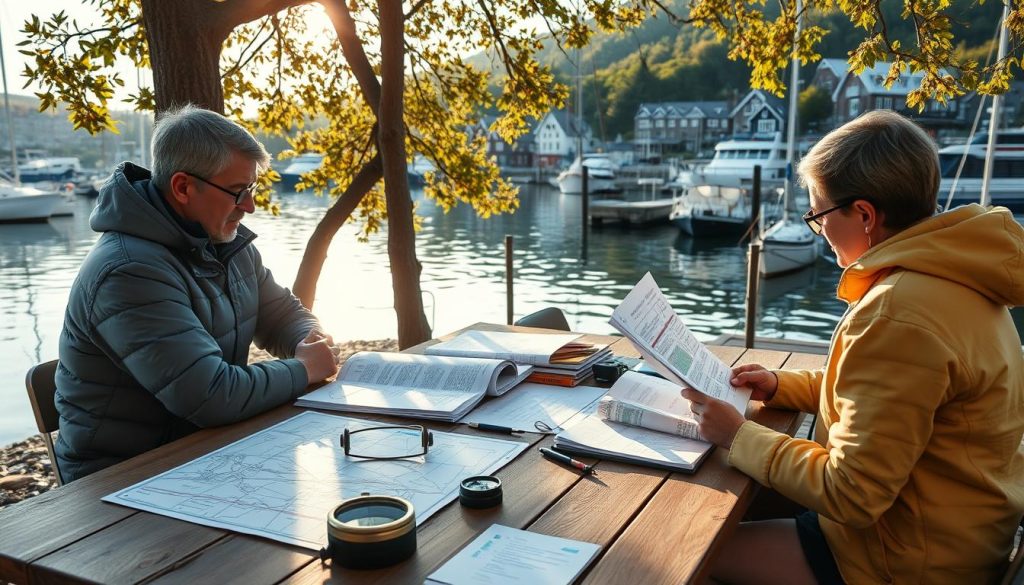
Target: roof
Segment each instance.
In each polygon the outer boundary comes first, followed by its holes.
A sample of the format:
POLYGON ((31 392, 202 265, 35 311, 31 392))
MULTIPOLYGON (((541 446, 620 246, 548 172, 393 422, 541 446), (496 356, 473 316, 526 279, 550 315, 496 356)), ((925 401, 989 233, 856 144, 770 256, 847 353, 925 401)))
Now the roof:
POLYGON ((651 115, 660 109, 664 110, 666 114, 673 113, 681 117, 724 117, 729 115, 728 103, 724 101, 674 101, 672 102, 661 102, 641 103, 635 116, 651 115))
MULTIPOLYGON (((552 116, 568 136, 574 137, 578 135, 577 128, 578 120, 576 116, 571 114, 565 109, 553 110, 548 112, 547 116, 552 116)), ((582 124, 582 135, 587 135, 590 131, 589 125, 584 121, 582 124)))
POLYGON ((845 59, 831 58, 824 58, 819 62, 818 69, 826 68, 831 70, 838 78, 843 78, 849 70, 848 63, 845 59))
POLYGON ((741 110, 746 104, 750 100, 755 96, 759 96, 763 103, 780 119, 785 120, 788 108, 785 100, 762 90, 751 90, 732 110, 728 115, 731 117, 741 110))
MULTIPOLYGON (((872 67, 864 69, 857 77, 865 87, 865 92, 872 95, 893 96, 905 96, 911 91, 920 87, 925 72, 910 72, 909 67, 905 67, 898 80, 894 82, 890 88, 885 87, 884 83, 892 63, 885 61, 878 61, 872 67)), ((840 81, 832 95, 833 102, 837 101, 841 90, 846 86, 847 81, 854 76, 847 76, 840 81)), ((946 73, 943 69, 939 73, 946 73)))

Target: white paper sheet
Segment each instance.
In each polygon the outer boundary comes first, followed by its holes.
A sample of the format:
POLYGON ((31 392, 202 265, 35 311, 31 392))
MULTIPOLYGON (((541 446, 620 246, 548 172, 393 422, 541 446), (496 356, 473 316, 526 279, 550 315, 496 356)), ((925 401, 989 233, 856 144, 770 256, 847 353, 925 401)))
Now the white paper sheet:
POLYGON ((541 334, 471 330, 463 333, 450 340, 425 348, 424 353, 431 355, 444 355, 476 357, 495 357, 519 363, 542 365, 548 364, 550 356, 563 346, 580 338, 580 334, 575 333, 563 334, 541 334))
POLYGON ((526 583, 533 585, 568 585, 579 575, 600 549, 600 545, 525 531, 494 524, 428 577, 425 583, 439 585, 518 585, 526 583))
POLYGON ((554 429, 565 424, 569 419, 599 399, 608 389, 588 386, 564 387, 523 382, 515 390, 503 396, 482 403, 465 416, 460 422, 465 423, 476 422, 504 426, 531 432, 535 430, 534 422, 542 421, 554 429))

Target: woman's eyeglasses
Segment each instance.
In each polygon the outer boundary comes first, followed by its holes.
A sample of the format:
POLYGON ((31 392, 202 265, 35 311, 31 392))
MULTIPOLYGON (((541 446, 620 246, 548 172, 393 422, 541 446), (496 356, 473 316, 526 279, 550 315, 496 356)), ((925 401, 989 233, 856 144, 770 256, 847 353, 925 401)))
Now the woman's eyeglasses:
POLYGON ((825 215, 848 206, 855 202, 858 199, 852 199, 825 210, 817 213, 813 213, 813 209, 806 212, 802 217, 803 220, 815 235, 821 235, 823 227, 821 220, 825 215))

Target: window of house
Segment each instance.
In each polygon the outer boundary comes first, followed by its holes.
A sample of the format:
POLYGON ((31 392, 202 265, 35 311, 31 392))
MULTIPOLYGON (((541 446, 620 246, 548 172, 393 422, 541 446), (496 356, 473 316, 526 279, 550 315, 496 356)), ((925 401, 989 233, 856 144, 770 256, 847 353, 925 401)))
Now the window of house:
POLYGON ((699 119, 691 119, 690 122, 690 127, 693 128, 697 128, 699 124, 699 119))
POLYGON ((655 127, 658 128, 663 128, 666 122, 662 119, 660 119, 655 121, 655 127))
POLYGON ((714 118, 712 118, 708 120, 708 127, 711 128, 718 128, 718 119, 714 118))
POLYGON ((892 109, 893 103, 893 97, 879 97, 877 100, 877 109, 892 109))
POLYGON ((769 118, 758 120, 757 131, 759 133, 768 133, 776 131, 776 120, 769 118))
POLYGON ((676 120, 674 119, 669 119, 668 122, 668 127, 671 128, 675 128, 676 126, 676 120))
POLYGON ((859 98, 855 97, 848 100, 848 113, 850 117, 856 117, 859 113, 859 98))

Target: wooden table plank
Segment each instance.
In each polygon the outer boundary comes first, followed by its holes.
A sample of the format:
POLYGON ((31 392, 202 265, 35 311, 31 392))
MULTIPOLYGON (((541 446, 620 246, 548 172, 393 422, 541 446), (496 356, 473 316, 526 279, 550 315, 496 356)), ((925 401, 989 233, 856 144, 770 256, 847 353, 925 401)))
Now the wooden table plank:
MULTIPOLYGON (((503 504, 492 509, 475 510, 462 507, 457 502, 448 506, 421 526, 417 532, 418 550, 412 558, 390 568, 368 571, 355 571, 312 562, 285 582, 290 584, 321 585, 326 582, 372 584, 422 583, 425 577, 479 534, 495 523, 518 528, 525 527, 543 512, 565 492, 580 480, 580 475, 575 470, 547 464, 536 448, 530 448, 514 461, 496 474, 503 482, 503 504)), ((551 446, 553 440, 549 436, 535 446, 551 446)))
POLYGON ((199 583, 251 583, 272 582, 285 578, 311 562, 319 563, 319 556, 310 550, 248 535, 232 534, 193 554, 184 558, 165 571, 157 573, 143 582, 161 585, 179 584, 188 585, 199 583))
POLYGON ((24 571, 17 569, 76 541, 117 523, 137 513, 132 509, 99 501, 104 496, 170 469, 301 412, 297 407, 284 406, 235 425, 203 430, 67 485, 0 511, 0 525, 6 528, 0 532, 0 579, 23 580, 24 571))
MULTIPOLYGON (((751 479, 727 464, 727 451, 717 448, 694 475, 672 474, 650 502, 585 576, 585 583, 620 583, 633 581, 640 574, 644 575, 644 583, 667 583, 702 582, 710 567, 710 562, 723 534, 730 532, 744 512, 756 490, 751 479)), ((781 430, 791 427, 795 414, 762 407, 756 403, 752 410, 755 420, 781 430)), ((768 350, 745 350, 733 364, 759 363, 767 367, 779 367, 789 354, 768 350)))
POLYGON ((106 530, 82 539, 33 563, 30 571, 32 583, 64 583, 69 574, 86 581, 106 583, 131 583, 171 566, 179 560, 225 536, 225 531, 196 525, 166 517, 149 514, 136 514, 116 524, 117 531, 106 530))

